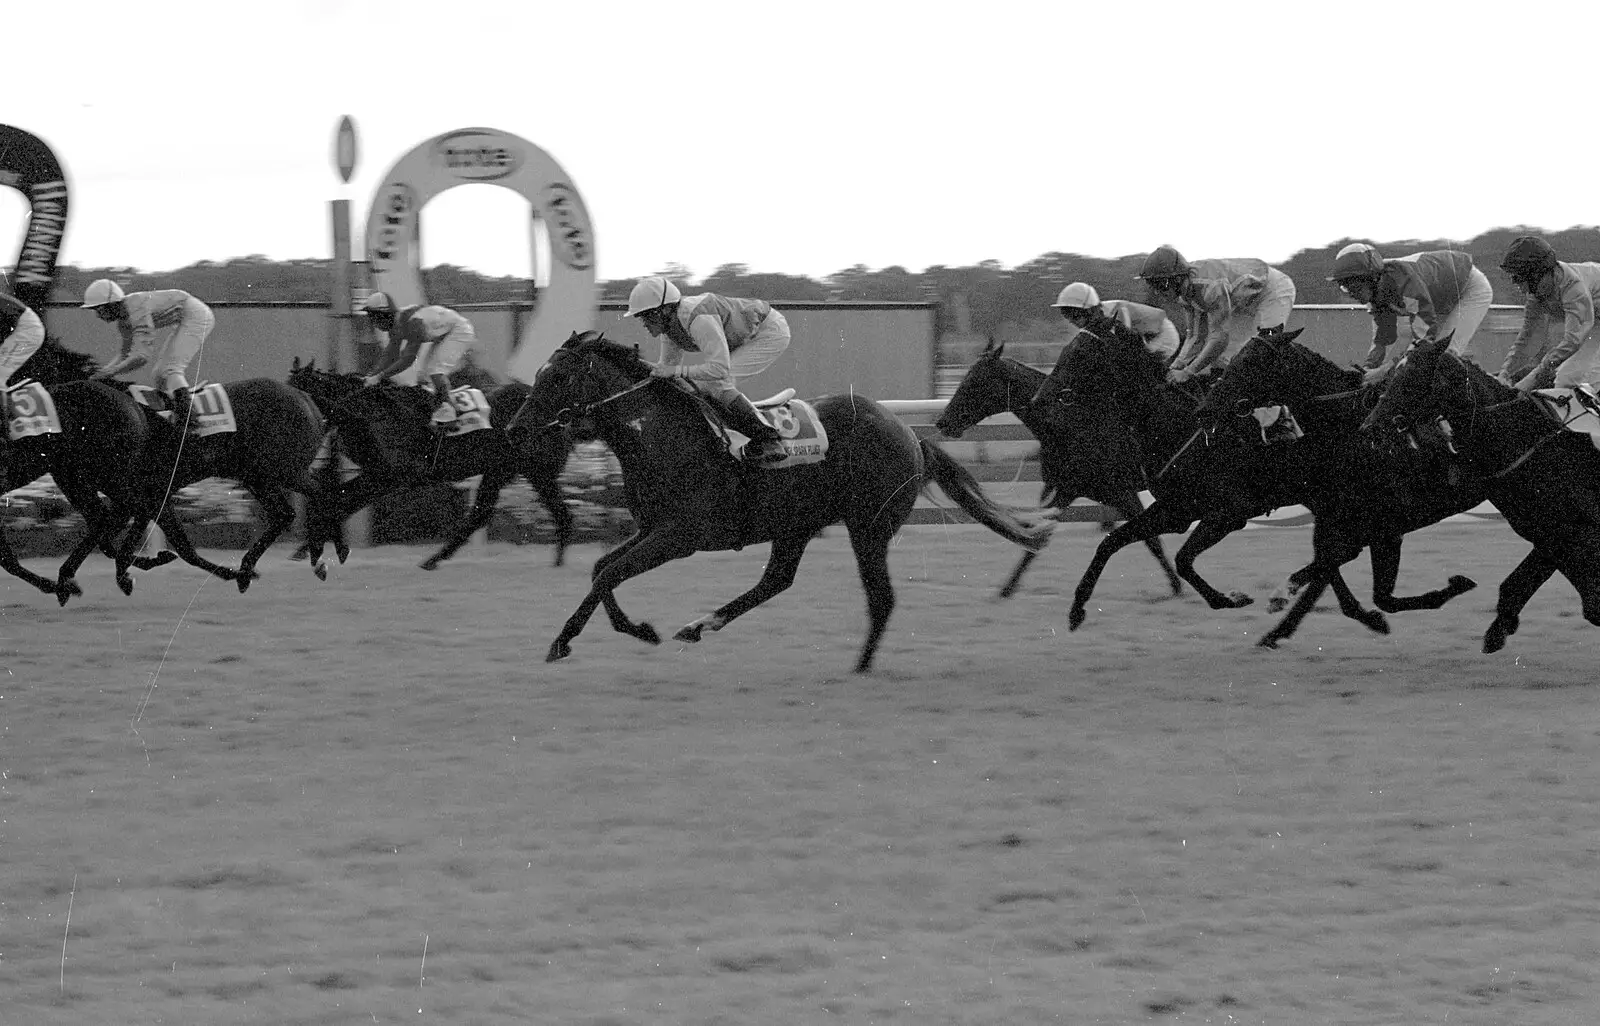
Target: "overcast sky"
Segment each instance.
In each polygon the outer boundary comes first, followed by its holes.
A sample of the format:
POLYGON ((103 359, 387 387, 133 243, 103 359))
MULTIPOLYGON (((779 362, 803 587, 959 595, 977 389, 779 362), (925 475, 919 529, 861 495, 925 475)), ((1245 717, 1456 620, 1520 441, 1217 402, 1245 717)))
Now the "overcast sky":
MULTIPOLYGON (((1275 261, 1340 238, 1468 238, 1490 227, 1527 223, 1551 229, 1600 222, 1593 48, 1600 40, 1600 3, 1047 3, 696 3, 400 2, 58 2, 29 8, 30 44, 10 26, 2 120, 42 137, 66 164, 73 188, 64 262, 159 270, 256 253, 278 258, 329 256, 327 200, 351 198, 359 224, 387 165, 427 137, 475 124, 515 133, 546 149, 569 173, 593 215, 601 278, 640 276, 677 261, 702 276, 723 262, 820 277, 847 266, 1020 263, 1053 249, 1113 257, 1171 242, 1190 256, 1256 256, 1275 261), (331 166, 334 126, 345 113, 358 122, 362 160, 351 186, 341 186, 331 166)), ((423 212, 424 258, 496 274, 529 273, 525 200, 505 189, 474 184, 439 196, 423 212)), ((0 264, 13 262, 27 207, 13 190, 0 189, 0 264)))

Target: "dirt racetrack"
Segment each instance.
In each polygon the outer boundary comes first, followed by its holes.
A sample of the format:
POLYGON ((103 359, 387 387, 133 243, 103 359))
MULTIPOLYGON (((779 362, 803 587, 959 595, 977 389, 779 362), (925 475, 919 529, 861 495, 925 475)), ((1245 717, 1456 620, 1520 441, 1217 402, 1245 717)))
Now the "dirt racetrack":
MULTIPOLYGON (((88 596, 66 609, 6 578, 0 604, 0 1024, 442 1023, 1587 1023, 1600 1006, 1600 717, 1593 688, 1596 634, 1559 578, 1537 597, 1503 654, 1478 654, 1497 585, 1526 547, 1500 525, 1441 525, 1408 540, 1401 591, 1437 586, 1459 570, 1481 586, 1443 611, 1393 616, 1387 638, 1323 611, 1276 653, 1252 647, 1269 620, 1258 602, 1309 553, 1309 531, 1261 529, 1234 536, 1200 564, 1214 583, 1255 593, 1256 607, 1211 613, 1191 594, 1168 598, 1147 553, 1132 548, 1114 559, 1083 631, 1065 630, 1068 595, 1100 532, 1064 525, 1014 601, 990 598, 1017 551, 976 527, 906 529, 890 556, 901 600, 872 676, 849 675, 866 618, 843 530, 814 543, 793 590, 696 646, 643 647, 594 619, 565 663, 544 664, 547 644, 585 589, 596 546, 555 571, 544 548, 480 550, 431 575, 415 568, 421 549, 362 549, 324 585, 275 550, 248 596, 184 567, 143 574, 131 600, 117 593, 99 556, 81 578, 88 596)), ((669 633, 755 581, 762 548, 680 562, 626 586, 622 605, 669 633)), ((1365 560, 1350 579, 1367 596, 1365 560)))

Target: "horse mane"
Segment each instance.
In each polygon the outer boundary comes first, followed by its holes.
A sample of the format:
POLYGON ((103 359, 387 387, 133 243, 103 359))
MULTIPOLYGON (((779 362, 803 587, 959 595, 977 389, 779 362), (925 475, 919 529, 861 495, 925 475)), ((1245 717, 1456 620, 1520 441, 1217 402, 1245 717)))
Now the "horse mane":
POLYGON ((1516 392, 1513 387, 1505 385, 1473 360, 1465 359, 1446 349, 1439 353, 1440 362, 1436 367, 1455 365, 1459 367, 1469 386, 1475 382, 1480 386, 1488 389, 1491 395, 1501 396, 1516 392))
POLYGON ((1110 335, 1103 335, 1086 329, 1079 332, 1067 344, 1057 362, 1058 368, 1070 353, 1082 347, 1092 351, 1096 345, 1108 353, 1116 354, 1123 351, 1133 353, 1132 359, 1137 369, 1148 376, 1154 384, 1164 384, 1168 362, 1163 355, 1150 349, 1139 339, 1137 345, 1129 344, 1129 340, 1110 335))
POLYGON ((1253 344, 1282 347, 1286 344, 1301 360, 1310 364, 1317 370, 1333 375, 1339 380, 1352 388, 1360 386, 1363 376, 1361 371, 1340 366, 1331 359, 1307 345, 1295 339, 1285 340, 1267 336, 1258 335, 1247 342, 1246 346, 1253 344))
POLYGON ((15 381, 30 377, 49 379, 47 383, 89 379, 101 364, 94 356, 70 348, 63 344, 57 336, 47 335, 38 348, 23 365, 15 377, 15 381), (53 368, 53 372, 39 373, 46 366, 53 368))
POLYGON ((638 347, 608 339, 602 331, 589 330, 581 332, 573 332, 560 349, 573 353, 595 354, 601 356, 620 369, 638 379, 649 374, 652 365, 639 354, 638 347))

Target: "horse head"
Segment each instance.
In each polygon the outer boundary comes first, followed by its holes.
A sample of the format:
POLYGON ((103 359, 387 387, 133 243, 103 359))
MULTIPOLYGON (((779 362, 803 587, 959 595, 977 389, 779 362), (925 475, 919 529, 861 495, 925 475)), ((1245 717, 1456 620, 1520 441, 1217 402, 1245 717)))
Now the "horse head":
POLYGON ((1152 397, 1164 388, 1164 359, 1141 345, 1129 345, 1128 340, 1085 330, 1077 333, 1061 352, 1055 365, 1034 396, 1033 405, 1037 407, 1055 403, 1096 402, 1120 405, 1152 397))
MULTIPOLYGON (((1453 334, 1441 338, 1416 342, 1387 378, 1382 393, 1361 426, 1361 431, 1382 447, 1402 451, 1415 451, 1425 445, 1453 450, 1448 434, 1437 425, 1448 413, 1450 392, 1458 393, 1469 401, 1469 367, 1447 351, 1453 334)), ((1480 372, 1480 388, 1506 389, 1499 382, 1480 372)))
POLYGON ((1229 362, 1227 368, 1202 398, 1195 411, 1196 418, 1205 426, 1213 428, 1229 416, 1247 417, 1255 408, 1289 402, 1303 397, 1312 386, 1301 372, 1308 362, 1304 357, 1316 355, 1309 350, 1293 344, 1304 329, 1285 331, 1283 325, 1261 328, 1229 362))
POLYGON ((998 343, 991 337, 950 398, 935 425, 944 437, 958 438, 969 428, 988 417, 1028 402, 1036 390, 1043 376, 1021 364, 1003 359, 1004 343, 998 343))
POLYGON ((317 368, 315 358, 303 363, 296 357, 292 360, 287 384, 309 396, 325 414, 333 406, 352 395, 364 387, 362 376, 352 373, 339 373, 317 368))

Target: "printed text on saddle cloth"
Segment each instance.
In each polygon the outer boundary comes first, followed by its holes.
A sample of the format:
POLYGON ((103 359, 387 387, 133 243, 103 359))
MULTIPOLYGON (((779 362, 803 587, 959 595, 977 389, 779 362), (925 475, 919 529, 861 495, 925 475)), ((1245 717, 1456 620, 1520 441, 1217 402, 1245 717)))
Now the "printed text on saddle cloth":
POLYGON ((490 411, 488 401, 480 389, 470 386, 462 386, 450 390, 450 401, 456 412, 456 418, 445 425, 447 435, 453 436, 490 428, 490 411))
MULTIPOLYGON (((193 433, 200 437, 236 432, 237 426, 230 400, 223 386, 219 382, 195 386, 190 393, 190 417, 194 426, 193 433)), ((172 419, 171 403, 168 397, 155 388, 141 385, 129 385, 129 391, 135 401, 155 411, 166 421, 172 419)))
MULTIPOLYGON (((779 433, 781 442, 788 454, 785 459, 764 465, 763 470, 779 469, 819 462, 825 458, 828 446, 826 430, 810 404, 797 398, 773 405, 757 404, 758 414, 779 433)), ((730 452, 736 457, 741 457, 743 448, 750 441, 743 434, 725 427, 730 440, 730 452)))
POLYGON ((46 434, 59 434, 63 431, 52 400, 45 387, 36 382, 28 382, 12 387, 6 395, 7 403, 6 409, 8 437, 18 439, 46 434))

